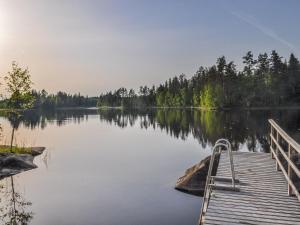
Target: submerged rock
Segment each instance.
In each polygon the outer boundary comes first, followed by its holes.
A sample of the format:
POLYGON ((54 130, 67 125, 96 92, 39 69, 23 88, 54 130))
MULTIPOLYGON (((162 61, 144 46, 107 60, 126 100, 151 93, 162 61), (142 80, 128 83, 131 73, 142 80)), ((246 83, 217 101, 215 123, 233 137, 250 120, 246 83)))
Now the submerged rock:
POLYGON ((44 147, 33 147, 32 150, 31 154, 25 154, 5 153, 0 153, 0 179, 17 174, 21 172, 36 168, 38 167, 33 163, 33 161, 34 157, 38 155, 42 154, 45 149, 44 147))
MULTIPOLYGON (((185 175, 179 178, 176 183, 175 188, 176 189, 180 191, 199 196, 203 196, 204 191, 205 189, 206 179, 209 167, 211 156, 208 156, 197 164, 193 166, 186 170, 185 175)), ((217 169, 218 164, 219 162, 220 154, 216 154, 214 163, 213 168, 212 175, 215 176, 217 169)))

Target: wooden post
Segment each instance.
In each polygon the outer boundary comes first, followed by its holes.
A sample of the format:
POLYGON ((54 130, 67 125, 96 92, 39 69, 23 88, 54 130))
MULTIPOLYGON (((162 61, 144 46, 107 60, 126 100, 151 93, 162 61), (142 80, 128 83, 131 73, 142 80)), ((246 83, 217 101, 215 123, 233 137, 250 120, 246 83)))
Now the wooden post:
MULTIPOLYGON (((287 162, 288 164, 288 176, 291 181, 292 179, 291 167, 289 162, 287 162)), ((293 193, 291 185, 288 183, 288 194, 290 197, 293 193)), ((291 159, 291 147, 289 143, 288 148, 288 157, 290 161, 291 159)))
MULTIPOLYGON (((275 153, 276 151, 276 155, 278 158, 279 160, 278 148, 277 143, 279 146, 279 134, 277 130, 276 131, 276 142, 277 140, 276 148, 275 153)), ((276 170, 279 171, 280 169, 278 165, 277 159, 276 161, 276 170)))
MULTIPOLYGON (((274 130, 273 126, 271 123, 271 128, 270 139, 270 145, 273 149, 273 138, 272 140, 271 136, 273 136, 274 130)), ((271 153, 271 158, 274 159, 274 156, 272 150, 271 153)))

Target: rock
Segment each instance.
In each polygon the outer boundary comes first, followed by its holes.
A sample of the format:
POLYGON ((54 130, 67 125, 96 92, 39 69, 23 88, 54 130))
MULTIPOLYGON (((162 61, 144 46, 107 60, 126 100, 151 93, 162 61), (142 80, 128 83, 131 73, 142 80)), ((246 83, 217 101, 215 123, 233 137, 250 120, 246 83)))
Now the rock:
POLYGON ((36 156, 42 154, 45 149, 45 147, 32 147, 32 153, 30 153, 34 156, 36 156))
MULTIPOLYGON (((211 156, 208 156, 200 162, 186 170, 185 175, 179 178, 176 183, 175 188, 176 189, 180 191, 199 196, 203 196, 204 191, 205 189, 206 179, 209 167, 211 156)), ((212 175, 215 176, 217 168, 219 161, 220 154, 216 154, 215 160, 213 168, 212 175)))
POLYGON ((33 163, 33 161, 35 156, 42 154, 45 149, 44 147, 32 147, 32 153, 30 154, 24 154, 4 153, 0 153, 0 179, 17 174, 21 172, 36 168, 38 167, 33 163))
POLYGON ((8 168, 19 169, 34 168, 36 167, 33 163, 34 156, 27 154, 18 154, 6 153, 6 156, 5 154, 1 154, 0 161, 0 168, 8 168))

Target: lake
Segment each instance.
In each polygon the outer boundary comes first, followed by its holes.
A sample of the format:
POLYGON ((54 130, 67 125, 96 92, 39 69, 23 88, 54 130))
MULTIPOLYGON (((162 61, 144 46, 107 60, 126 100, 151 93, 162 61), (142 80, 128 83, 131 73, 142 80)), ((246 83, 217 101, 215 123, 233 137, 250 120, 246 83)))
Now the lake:
MULTIPOLYGON (((44 112, 28 111, 16 125, 17 129, 15 137, 17 145, 36 146, 44 146, 48 149, 34 161, 39 168, 1 180, 0 196, 1 200, 0 204, 1 224, 9 223, 13 216, 24 224, 41 225, 100 225, 170 225, 193 225, 197 224, 201 206, 201 198, 176 191, 174 188, 177 178, 184 174, 185 170, 209 155, 213 144, 219 138, 224 137, 230 140, 235 151, 268 151, 268 118, 275 118, 296 140, 300 140, 300 110, 266 110, 214 112, 205 112, 190 109, 112 110, 81 109, 83 110, 60 110, 44 112)), ((10 143, 11 122, 3 115, 0 119, 2 130, 1 143, 10 143)))

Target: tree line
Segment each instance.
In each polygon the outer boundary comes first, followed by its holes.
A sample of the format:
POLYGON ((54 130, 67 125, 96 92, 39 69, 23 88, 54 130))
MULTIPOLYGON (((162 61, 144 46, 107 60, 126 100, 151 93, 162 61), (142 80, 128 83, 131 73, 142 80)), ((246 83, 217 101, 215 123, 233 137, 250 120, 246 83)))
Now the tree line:
POLYGON ((121 107, 143 107, 147 106, 168 107, 190 107, 215 108, 250 107, 279 106, 293 106, 300 103, 300 65, 299 60, 291 53, 287 61, 274 50, 269 54, 265 53, 259 54, 255 59, 251 51, 247 52, 243 58, 243 69, 237 70, 236 65, 232 60, 228 62, 224 56, 217 59, 216 64, 210 67, 200 67, 198 71, 189 79, 183 74, 173 77, 157 87, 153 87, 141 86, 137 94, 133 89, 128 90, 123 87, 117 90, 100 95, 97 104, 100 107, 106 106, 121 107))
MULTIPOLYGON (((31 90, 28 94, 33 99, 29 108, 38 109, 51 109, 67 107, 96 107, 98 99, 97 97, 90 97, 81 95, 80 93, 76 94, 69 94, 65 92, 60 91, 55 94, 50 94, 45 90, 39 91, 35 90, 31 90)), ((0 102, 0 108, 8 109, 10 104, 10 99, 5 99, 0 102)))
POLYGON ((127 90, 127 89, 123 87, 118 89, 113 92, 109 92, 105 94, 101 94, 98 100, 97 105, 97 106, 102 107, 100 106, 120 107, 141 108, 147 106, 155 106, 156 104, 156 97, 157 91, 154 86, 150 88, 146 86, 141 86, 137 94, 134 90, 134 89, 127 90))
POLYGON ((60 91, 55 94, 49 94, 44 90, 40 91, 32 90, 32 96, 33 94, 35 100, 33 104, 33 108, 40 108, 44 109, 66 107, 95 107, 97 103, 98 98, 96 97, 90 97, 81 95, 80 93, 76 94, 69 94, 65 92, 60 91))

